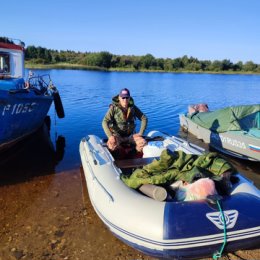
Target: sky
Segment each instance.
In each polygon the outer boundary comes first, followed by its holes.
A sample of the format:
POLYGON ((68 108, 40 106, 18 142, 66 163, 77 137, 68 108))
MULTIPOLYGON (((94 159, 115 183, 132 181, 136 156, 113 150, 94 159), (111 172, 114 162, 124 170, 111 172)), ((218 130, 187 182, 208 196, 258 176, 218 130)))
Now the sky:
POLYGON ((156 58, 177 58, 185 55, 203 60, 220 60, 227 59, 234 63, 240 61, 244 62, 251 61, 260 65, 260 0, 72 0, 26 0, 20 1, 9 0, 1 2, 0 7, 1 19, 0 36, 4 36, 19 39, 25 42, 26 46, 32 45, 57 50, 70 50, 84 52, 95 52, 106 51, 118 55, 142 55, 151 54, 156 58))

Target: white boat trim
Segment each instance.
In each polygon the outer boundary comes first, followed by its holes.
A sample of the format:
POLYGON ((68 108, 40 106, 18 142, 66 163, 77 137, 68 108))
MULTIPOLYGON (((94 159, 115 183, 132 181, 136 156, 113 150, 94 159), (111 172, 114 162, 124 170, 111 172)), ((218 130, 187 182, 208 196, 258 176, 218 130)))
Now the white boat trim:
MULTIPOLYGON (((132 243, 146 243, 160 247, 162 247, 161 250, 165 249, 166 246, 168 250, 169 249, 181 249, 197 247, 223 243, 223 233, 215 235, 204 236, 187 238, 180 239, 166 240, 161 240, 159 241, 148 239, 130 232, 115 225, 105 218, 95 206, 95 209, 99 216, 112 232, 119 236, 124 238, 132 243)), ((260 235, 260 226, 257 227, 235 231, 227 232, 227 242, 256 237, 260 235)))

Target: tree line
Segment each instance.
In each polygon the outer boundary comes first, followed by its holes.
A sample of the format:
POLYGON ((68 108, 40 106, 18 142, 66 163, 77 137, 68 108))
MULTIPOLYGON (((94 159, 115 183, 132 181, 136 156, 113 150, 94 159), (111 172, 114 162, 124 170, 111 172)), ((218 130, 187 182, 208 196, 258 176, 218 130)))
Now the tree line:
POLYGON ((115 55, 106 51, 96 52, 77 52, 69 50, 65 51, 61 50, 61 51, 54 50, 41 47, 28 46, 25 51, 25 60, 32 64, 59 64, 64 63, 74 65, 74 64, 83 66, 88 68, 113 69, 121 69, 135 71, 154 71, 177 72, 185 71, 194 72, 237 72, 260 73, 260 65, 250 61, 244 63, 241 61, 234 63, 228 59, 211 61, 209 60, 198 60, 197 58, 185 56, 173 59, 169 58, 156 58, 151 54, 147 54, 142 56, 128 55, 115 55))

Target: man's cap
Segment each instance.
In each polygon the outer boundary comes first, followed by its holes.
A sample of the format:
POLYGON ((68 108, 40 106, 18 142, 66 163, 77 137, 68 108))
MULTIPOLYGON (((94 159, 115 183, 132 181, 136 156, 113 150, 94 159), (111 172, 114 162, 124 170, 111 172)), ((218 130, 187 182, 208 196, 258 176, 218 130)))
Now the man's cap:
POLYGON ((130 91, 126 88, 125 88, 121 90, 119 94, 120 97, 130 97, 130 91))

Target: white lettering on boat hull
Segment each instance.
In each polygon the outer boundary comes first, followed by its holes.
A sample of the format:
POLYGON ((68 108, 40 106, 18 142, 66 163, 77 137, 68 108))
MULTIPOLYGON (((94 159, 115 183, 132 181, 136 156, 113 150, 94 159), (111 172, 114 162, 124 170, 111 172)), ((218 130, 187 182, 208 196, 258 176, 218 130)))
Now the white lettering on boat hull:
POLYGON ((36 102, 31 102, 33 103, 21 103, 10 105, 12 104, 8 104, 3 107, 3 110, 1 114, 2 116, 9 115, 14 115, 22 113, 28 113, 32 112, 37 104, 36 102))
POLYGON ((218 141, 219 141, 220 138, 221 140, 221 142, 224 143, 228 144, 232 146, 237 147, 241 149, 247 149, 246 144, 242 141, 237 140, 229 137, 224 136, 220 134, 218 135, 213 135, 214 139, 218 141))

